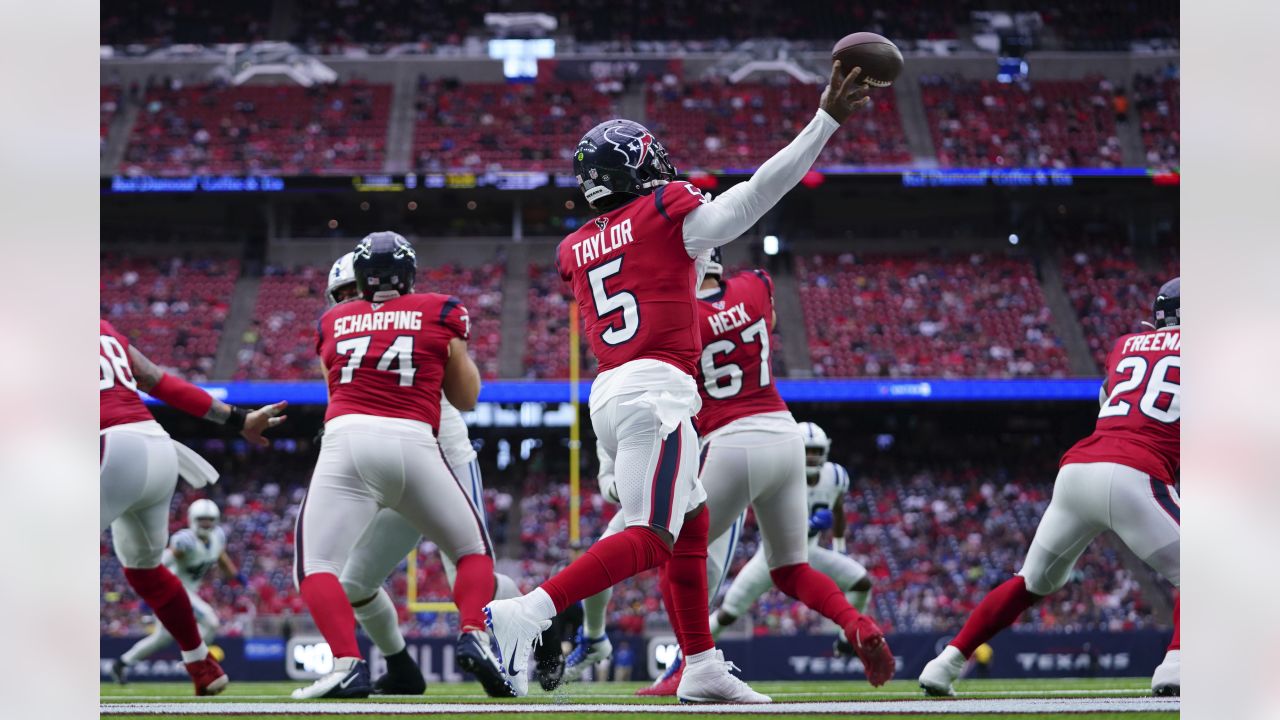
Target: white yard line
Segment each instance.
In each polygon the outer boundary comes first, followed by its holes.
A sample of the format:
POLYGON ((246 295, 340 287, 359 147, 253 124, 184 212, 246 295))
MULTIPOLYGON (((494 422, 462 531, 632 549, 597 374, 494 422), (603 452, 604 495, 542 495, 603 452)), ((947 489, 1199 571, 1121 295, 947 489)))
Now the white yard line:
POLYGON ((761 705, 650 705, 624 704, 434 703, 414 702, 408 703, 240 702, 214 703, 193 702, 181 703, 103 703, 100 708, 102 715, 335 715, 379 715, 603 713, 723 714, 727 713, 772 715, 785 713, 817 715, 871 713, 892 715, 989 713, 1006 714, 1018 713, 1025 714, 1178 712, 1181 705, 1177 698, 1141 698, 1074 699, 979 699, 788 703, 761 705))
MULTIPOLYGON (((1114 689, 1089 689, 977 691, 970 693, 959 693, 958 699, 976 699, 980 696, 1038 699, 1062 697, 1143 697, 1151 694, 1147 689, 1114 689)), ((288 697, 283 694, 255 694, 216 697, 212 698, 176 698, 172 695, 125 695, 102 697, 101 701, 105 704, 125 702, 203 702, 283 701, 288 697)), ((607 699, 623 700, 636 698, 635 693, 605 693, 569 691, 526 698, 525 702, 560 703, 567 700, 607 699)), ((415 702, 464 701, 473 700, 481 703, 490 702, 474 694, 425 694, 421 700, 394 696, 386 701, 392 703, 415 702)), ((798 692, 784 692, 770 691, 769 695, 774 698, 833 697, 851 699, 856 693, 828 691, 798 692)), ((921 698, 922 691, 878 691, 869 694, 879 697, 921 698)), ((872 699, 865 702, 876 702, 872 699)))

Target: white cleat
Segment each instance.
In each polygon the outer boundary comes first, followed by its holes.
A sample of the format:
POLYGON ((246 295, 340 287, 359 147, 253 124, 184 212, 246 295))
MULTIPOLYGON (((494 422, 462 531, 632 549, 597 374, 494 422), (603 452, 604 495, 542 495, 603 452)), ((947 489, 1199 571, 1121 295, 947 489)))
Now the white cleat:
POLYGON ((520 598, 493 601, 485 606, 486 623, 498 647, 498 659, 502 666, 502 670, 516 697, 527 696, 529 676, 528 670, 529 658, 534 643, 540 641, 541 633, 551 625, 551 619, 540 619, 527 612, 520 598))
POLYGON ((755 704, 772 703, 772 698, 755 691, 748 685, 730 672, 740 670, 733 663, 725 660, 722 651, 715 649, 714 656, 699 662, 691 662, 686 658, 684 670, 677 691, 677 696, 682 703, 718 703, 755 704))
POLYGON ((952 684, 962 675, 966 660, 960 651, 949 644, 937 657, 929 662, 925 667, 919 678, 919 684, 926 694, 932 696, 944 696, 948 697, 956 695, 952 684))
POLYGON ((580 631, 576 640, 574 648, 566 659, 563 681, 566 683, 579 681, 586 670, 593 667, 598 663, 611 657, 612 651, 612 644, 606 635, 599 638, 587 638, 584 633, 580 631))
POLYGON ((324 698, 364 698, 370 696, 372 689, 368 665, 364 660, 352 657, 334 659, 334 670, 321 677, 310 686, 293 690, 291 694, 292 698, 298 700, 306 700, 324 698))
POLYGON ((1152 679, 1152 691, 1155 696, 1180 696, 1180 650, 1169 650, 1162 663, 1155 670, 1152 679))

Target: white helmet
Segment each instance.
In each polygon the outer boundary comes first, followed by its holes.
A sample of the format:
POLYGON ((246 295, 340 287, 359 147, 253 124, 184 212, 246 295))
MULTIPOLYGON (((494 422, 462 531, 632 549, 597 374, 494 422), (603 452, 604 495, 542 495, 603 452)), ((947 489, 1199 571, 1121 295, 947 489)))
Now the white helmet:
POLYGON ((220 522, 220 511, 218 507, 211 499, 200 499, 191 503, 188 509, 188 517, 189 527, 201 538, 207 538, 212 528, 201 528, 199 520, 207 518, 213 519, 213 528, 220 522))
POLYGON ((354 252, 348 252, 334 262, 328 276, 329 280, 326 292, 327 299, 330 307, 336 304, 341 300, 334 295, 336 290, 356 283, 354 268, 354 252))
POLYGON ((804 439, 806 454, 806 476, 811 479, 816 478, 828 458, 831 442, 828 436, 822 428, 814 423, 808 421, 797 424, 804 439))

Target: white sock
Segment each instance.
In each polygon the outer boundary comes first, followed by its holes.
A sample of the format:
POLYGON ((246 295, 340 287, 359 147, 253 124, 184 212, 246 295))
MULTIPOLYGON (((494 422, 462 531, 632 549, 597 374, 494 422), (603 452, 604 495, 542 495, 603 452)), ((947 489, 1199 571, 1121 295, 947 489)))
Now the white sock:
POLYGON ((185 650, 181 651, 181 655, 183 663, 188 663, 197 662, 205 659, 208 655, 208 649, 205 643, 202 641, 197 648, 190 650, 185 650))
POLYGON ((871 592, 870 590, 860 591, 855 590, 845 593, 846 597, 850 604, 861 614, 865 614, 871 592))
POLYGON ((499 573, 495 573, 496 588, 494 600, 509 599, 519 597, 521 593, 518 586, 514 580, 507 575, 499 573))
POLYGON ((517 599, 523 602, 526 608, 532 613, 540 619, 549 619, 554 618, 557 613, 554 602, 546 592, 540 587, 517 599))
POLYGON ((608 588, 583 600, 584 615, 583 634, 589 638, 598 638, 604 635, 606 631, 606 617, 609 603, 613 593, 612 588, 608 588))
POLYGON ((953 645, 947 645, 939 656, 947 662, 953 664, 963 664, 965 661, 963 654, 960 650, 953 645))
POLYGON ((355 616, 365 631, 384 655, 393 655, 404 650, 406 643, 398 625, 398 617, 396 609, 385 588, 380 587, 372 600, 354 608, 355 616))
POLYGON ((713 612, 709 617, 709 624, 711 635, 713 640, 718 639, 723 629, 718 620, 718 613, 713 612))
POLYGON ((689 668, 705 662, 714 661, 718 652, 714 647, 710 649, 692 655, 688 655, 684 658, 689 668))

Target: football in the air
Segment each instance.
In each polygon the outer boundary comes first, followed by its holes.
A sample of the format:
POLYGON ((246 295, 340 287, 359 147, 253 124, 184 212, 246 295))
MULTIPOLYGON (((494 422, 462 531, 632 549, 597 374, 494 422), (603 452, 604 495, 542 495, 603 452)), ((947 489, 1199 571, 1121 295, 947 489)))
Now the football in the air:
POLYGON ((862 71, 856 81, 875 87, 889 87, 901 72, 904 62, 902 54, 896 45, 883 36, 869 32, 858 32, 846 36, 836 43, 832 52, 833 60, 839 60, 843 69, 846 73, 854 67, 861 67, 862 71))

